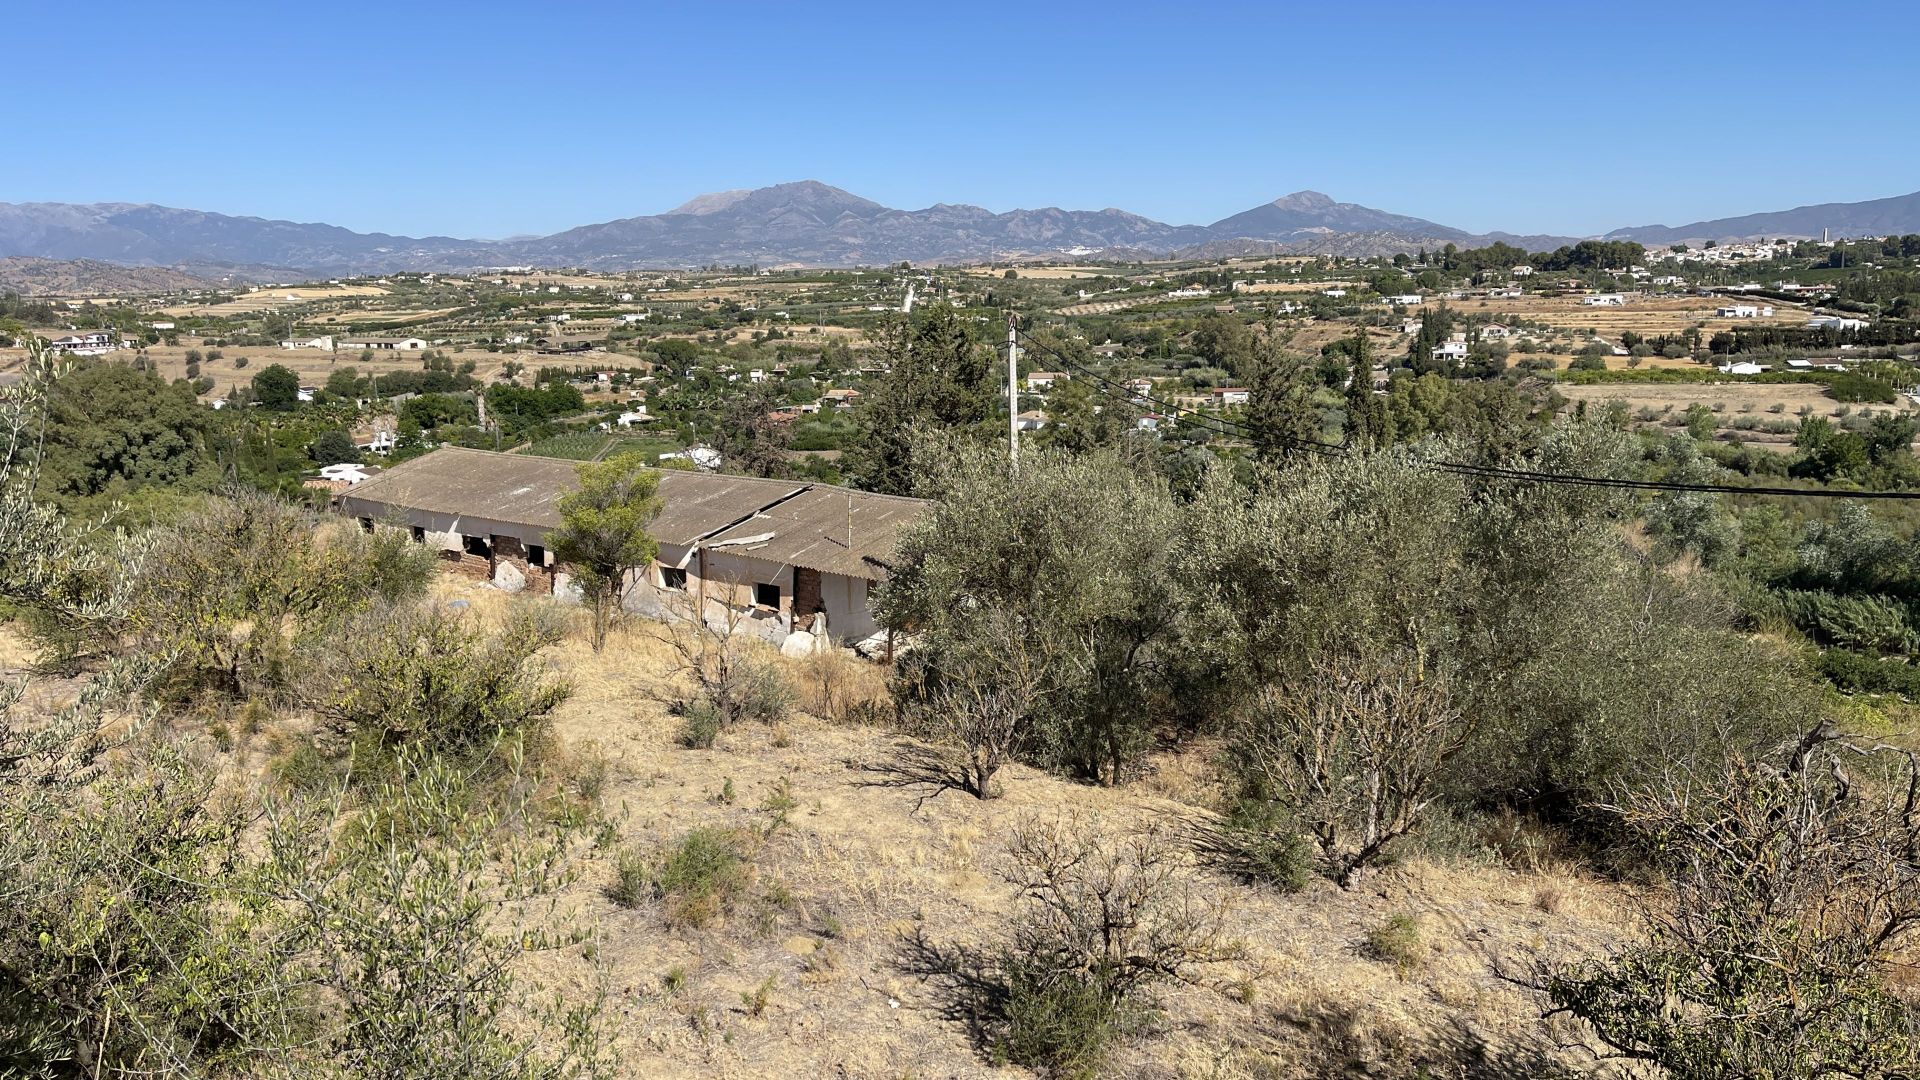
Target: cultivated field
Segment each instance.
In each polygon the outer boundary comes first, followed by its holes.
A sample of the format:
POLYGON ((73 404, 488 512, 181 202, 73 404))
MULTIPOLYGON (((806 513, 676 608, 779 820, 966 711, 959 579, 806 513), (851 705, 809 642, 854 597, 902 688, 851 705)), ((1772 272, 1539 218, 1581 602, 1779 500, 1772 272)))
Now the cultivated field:
MULTIPOLYGON (((1497 321, 1525 319, 1584 334, 1595 333, 1612 339, 1628 329, 1649 337, 1680 334, 1697 325, 1708 336, 1718 331, 1767 325, 1804 326, 1809 314, 1806 308, 1771 302, 1775 312, 1771 318, 1723 318, 1713 314, 1720 305, 1747 302, 1698 297, 1631 299, 1621 307, 1589 307, 1577 297, 1531 297, 1451 304, 1456 311, 1490 315, 1497 321)), ((1761 307, 1769 301, 1753 301, 1761 307)))
POLYGON ((279 287, 263 287, 230 301, 208 305, 187 304, 161 309, 164 314, 176 316, 243 316, 322 301, 356 299, 388 295, 387 289, 371 285, 300 285, 279 287))

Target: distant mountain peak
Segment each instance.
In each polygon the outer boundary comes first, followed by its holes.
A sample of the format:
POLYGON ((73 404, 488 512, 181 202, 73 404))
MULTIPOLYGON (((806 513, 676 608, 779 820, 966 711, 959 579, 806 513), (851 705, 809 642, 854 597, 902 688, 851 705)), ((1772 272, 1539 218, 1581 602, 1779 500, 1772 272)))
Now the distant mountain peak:
POLYGON ((735 189, 726 191, 707 193, 695 197, 666 213, 672 215, 701 215, 721 211, 736 204, 752 193, 752 189, 735 189))
POLYGON ((1300 190, 1274 200, 1268 205, 1284 209, 1307 211, 1330 209, 1340 204, 1326 194, 1312 190, 1300 190))

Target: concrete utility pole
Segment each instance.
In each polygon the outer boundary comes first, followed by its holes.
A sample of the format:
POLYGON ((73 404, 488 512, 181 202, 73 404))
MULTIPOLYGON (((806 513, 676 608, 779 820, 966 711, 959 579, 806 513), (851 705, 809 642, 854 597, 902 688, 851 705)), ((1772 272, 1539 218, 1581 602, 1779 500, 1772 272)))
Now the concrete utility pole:
POLYGON ((1010 433, 1010 462, 1017 469, 1019 457, 1019 408, 1017 382, 1017 316, 1010 312, 1008 316, 1007 383, 1010 433))

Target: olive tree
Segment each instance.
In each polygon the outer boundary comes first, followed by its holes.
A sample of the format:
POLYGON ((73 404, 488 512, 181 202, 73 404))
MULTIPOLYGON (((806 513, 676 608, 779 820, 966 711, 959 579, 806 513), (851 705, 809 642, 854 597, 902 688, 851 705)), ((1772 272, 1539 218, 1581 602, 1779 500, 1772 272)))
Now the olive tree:
POLYGON ((1001 677, 981 662, 978 644, 1000 635, 1035 668, 1031 688, 1019 694, 1033 738, 1017 740, 1036 761, 1112 785, 1126 779, 1149 744, 1152 725, 1168 714, 1172 687, 1168 680, 1177 611, 1169 567, 1175 556, 1175 506, 1163 482, 1130 467, 1112 451, 1081 456, 1045 449, 1023 454, 1017 473, 996 450, 961 446, 931 476, 940 500, 902 536, 889 580, 876 596, 876 609, 888 628, 917 635, 917 659, 904 669, 900 697, 911 705, 956 679, 1001 677))
POLYGON ((661 508, 657 473, 645 467, 639 454, 624 454, 602 462, 586 462, 578 466, 579 488, 558 500, 563 524, 548 537, 556 559, 565 565, 592 609, 592 644, 596 653, 603 648, 610 623, 630 587, 633 572, 650 564, 659 547, 646 529, 661 508))
POLYGON ((1716 775, 1670 773, 1631 788, 1609 810, 1640 838, 1653 864, 1664 871, 1671 889, 1649 898, 1647 936, 1612 955, 1555 971, 1545 983, 1557 1011, 1579 1018, 1612 1056, 1656 1064, 1674 1079, 1910 1076, 1920 1064, 1920 1030, 1888 979, 1920 924, 1920 766, 1910 752, 1854 745, 1821 728, 1770 758, 1731 757, 1716 775))

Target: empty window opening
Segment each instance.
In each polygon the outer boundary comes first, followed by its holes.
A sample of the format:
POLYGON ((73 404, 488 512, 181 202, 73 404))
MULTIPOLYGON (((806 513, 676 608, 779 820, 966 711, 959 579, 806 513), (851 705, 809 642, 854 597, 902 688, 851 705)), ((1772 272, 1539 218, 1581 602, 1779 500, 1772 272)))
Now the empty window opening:
POLYGON ((546 549, 541 545, 529 545, 527 549, 527 560, 531 566, 546 567, 546 549))
POLYGON ((466 554, 491 558, 491 546, 487 538, 482 536, 463 536, 463 549, 466 554))
POLYGON ((781 590, 779 584, 769 583, 755 583, 754 588, 754 604, 758 607, 772 609, 776 609, 780 606, 781 590))
POLYGON ((663 567, 661 569, 661 585, 663 589, 678 591, 684 591, 687 586, 688 574, 684 568, 670 567, 663 567))
POLYGON ((415 525, 411 527, 411 538, 414 543, 424 543, 426 539, 426 531, 424 526, 415 525))

